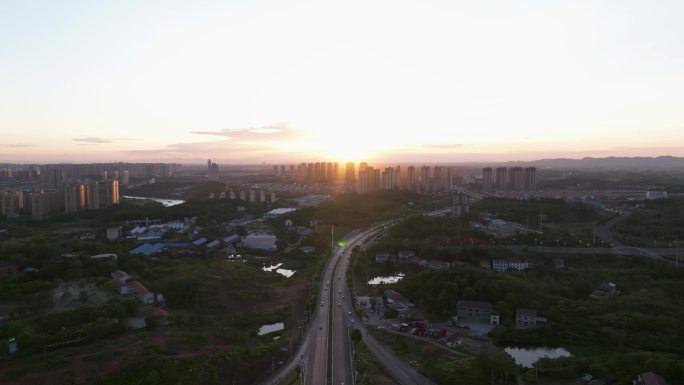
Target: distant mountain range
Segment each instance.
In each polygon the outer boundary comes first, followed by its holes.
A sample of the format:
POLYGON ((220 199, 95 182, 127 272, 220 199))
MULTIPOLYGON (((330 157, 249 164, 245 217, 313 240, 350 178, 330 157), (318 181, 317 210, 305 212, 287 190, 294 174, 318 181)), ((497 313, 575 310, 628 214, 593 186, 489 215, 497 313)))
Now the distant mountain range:
POLYGON ((684 169, 684 157, 664 156, 656 157, 615 157, 597 158, 587 157, 580 159, 556 158, 558 159, 544 159, 524 162, 518 161, 512 161, 503 163, 508 166, 513 166, 517 165, 526 166, 534 166, 540 168, 583 169, 608 169, 653 170, 676 169, 684 169))

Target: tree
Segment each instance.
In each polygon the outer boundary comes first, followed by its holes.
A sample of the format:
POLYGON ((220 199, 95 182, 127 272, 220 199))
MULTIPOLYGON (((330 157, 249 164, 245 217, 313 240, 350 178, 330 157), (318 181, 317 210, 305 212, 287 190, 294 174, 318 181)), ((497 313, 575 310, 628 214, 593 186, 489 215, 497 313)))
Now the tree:
POLYGON ((361 341, 362 337, 360 330, 356 329, 354 329, 351 334, 351 339, 353 343, 357 343, 357 342, 361 341))

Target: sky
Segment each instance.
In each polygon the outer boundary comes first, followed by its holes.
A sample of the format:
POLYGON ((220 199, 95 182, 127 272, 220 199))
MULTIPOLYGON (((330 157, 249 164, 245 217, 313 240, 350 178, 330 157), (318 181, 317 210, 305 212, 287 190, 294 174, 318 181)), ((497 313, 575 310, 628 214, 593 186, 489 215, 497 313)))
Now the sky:
POLYGON ((520 160, 567 157, 684 155, 684 30, 682 1, 581 0, 529 1, 288 0, 104 1, 4 0, 0 5, 0 161, 19 162, 161 161, 204 162, 208 159, 236 163, 313 161, 317 160, 451 162, 520 160))

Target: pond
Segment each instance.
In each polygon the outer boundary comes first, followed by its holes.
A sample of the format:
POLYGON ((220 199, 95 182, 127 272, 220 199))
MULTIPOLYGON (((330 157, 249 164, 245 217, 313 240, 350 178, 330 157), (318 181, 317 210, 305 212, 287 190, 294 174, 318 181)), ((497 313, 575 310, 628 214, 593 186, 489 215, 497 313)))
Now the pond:
POLYGON ((178 205, 186 202, 183 200, 174 199, 152 198, 148 197, 130 196, 122 196, 122 198, 131 199, 138 199, 149 200, 161 203, 164 205, 162 206, 168 207, 178 205))
POLYGON ((284 322, 280 322, 278 323, 270 324, 261 326, 257 334, 260 336, 268 334, 274 332, 279 331, 284 329, 284 322))
POLYGON ((571 356, 570 352, 562 348, 547 348, 543 347, 539 348, 514 348, 508 347, 503 350, 513 358, 517 365, 520 365, 526 368, 532 368, 537 361, 542 358, 552 358, 567 357, 571 356))
POLYGON ((297 270, 292 270, 280 268, 283 264, 284 263, 277 263, 279 264, 268 266, 267 268, 266 266, 262 267, 263 272, 264 271, 271 272, 275 270, 275 272, 284 276, 287 278, 291 277, 296 271, 297 270))
POLYGON ((398 274, 391 276, 385 276, 375 277, 367 282, 369 283, 367 284, 371 285, 390 284, 395 283, 404 278, 405 275, 402 273, 398 273, 398 274))

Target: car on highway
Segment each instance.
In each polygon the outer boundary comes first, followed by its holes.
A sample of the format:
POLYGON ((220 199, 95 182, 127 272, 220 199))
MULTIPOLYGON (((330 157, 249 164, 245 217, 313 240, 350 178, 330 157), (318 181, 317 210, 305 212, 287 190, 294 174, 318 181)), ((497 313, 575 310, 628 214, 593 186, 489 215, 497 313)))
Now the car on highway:
POLYGON ((330 285, 330 281, 328 279, 327 284, 328 285, 330 285))
POLYGON ((341 302, 338 302, 338 307, 341 307, 341 302))
POLYGON ((323 325, 321 323, 319 326, 319 330, 322 330, 323 325))
POLYGON ((350 310, 348 313, 348 315, 350 315, 351 317, 352 314, 350 310))
POLYGON ((324 302, 321 302, 321 305, 322 307, 326 305, 325 304, 324 302))
POLYGON ((338 293, 341 294, 342 292, 341 288, 340 290, 339 288, 338 293))

